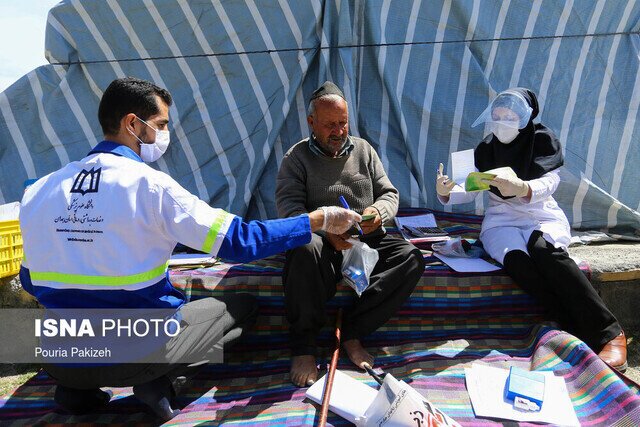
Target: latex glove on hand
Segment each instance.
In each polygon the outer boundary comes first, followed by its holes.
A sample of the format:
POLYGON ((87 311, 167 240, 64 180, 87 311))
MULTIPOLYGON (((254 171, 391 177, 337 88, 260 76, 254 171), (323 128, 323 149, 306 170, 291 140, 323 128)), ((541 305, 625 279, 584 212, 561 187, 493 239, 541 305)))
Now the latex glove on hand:
POLYGON ((451 192, 455 185, 455 181, 450 181, 447 175, 443 175, 444 167, 442 163, 440 163, 437 173, 436 188, 437 194, 447 199, 448 199, 451 192))
POLYGON ((528 183, 516 177, 514 178, 505 178, 497 177, 492 180, 483 180, 488 184, 497 188, 504 197, 528 197, 530 189, 528 183))
POLYGON ((340 235, 348 231, 356 222, 360 222, 362 218, 359 214, 354 211, 335 206, 326 206, 318 208, 323 211, 324 215, 323 223, 321 229, 329 233, 340 235))

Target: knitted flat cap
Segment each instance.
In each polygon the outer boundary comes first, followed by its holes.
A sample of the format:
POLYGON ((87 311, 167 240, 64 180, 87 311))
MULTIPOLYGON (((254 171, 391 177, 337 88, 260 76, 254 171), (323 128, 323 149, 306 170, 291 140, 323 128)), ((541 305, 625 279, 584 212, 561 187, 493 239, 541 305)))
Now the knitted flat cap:
POLYGON ((342 91, 334 83, 329 81, 325 81, 321 86, 312 93, 310 100, 313 100, 322 96, 327 95, 331 95, 331 94, 340 96, 341 98, 346 100, 342 91))

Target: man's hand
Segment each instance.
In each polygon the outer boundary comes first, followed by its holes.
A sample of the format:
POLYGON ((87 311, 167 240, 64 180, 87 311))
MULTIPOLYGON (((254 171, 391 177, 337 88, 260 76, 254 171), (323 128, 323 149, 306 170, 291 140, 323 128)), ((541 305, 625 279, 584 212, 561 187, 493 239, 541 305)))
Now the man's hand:
POLYGON ((367 221, 363 221, 359 223, 362 230, 365 235, 370 233, 378 229, 382 224, 382 220, 377 209, 373 206, 369 206, 363 211, 362 216, 369 215, 376 215, 373 219, 367 221))
POLYGON ((352 247, 352 244, 346 241, 348 239, 351 237, 347 232, 341 235, 333 234, 327 232, 325 235, 327 239, 331 244, 335 250, 340 251, 348 249, 352 247))

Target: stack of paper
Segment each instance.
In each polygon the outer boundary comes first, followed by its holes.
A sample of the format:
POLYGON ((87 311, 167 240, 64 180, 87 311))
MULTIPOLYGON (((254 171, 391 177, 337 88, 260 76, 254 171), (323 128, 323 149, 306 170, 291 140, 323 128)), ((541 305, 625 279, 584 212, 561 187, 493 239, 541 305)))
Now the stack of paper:
POLYGON ((526 422, 541 422, 565 426, 580 426, 567 390, 564 378, 555 376, 553 372, 547 371, 536 371, 546 376, 543 402, 540 412, 527 412, 516 409, 511 402, 505 400, 504 393, 506 381, 510 370, 474 363, 471 368, 465 368, 466 383, 476 417, 498 418, 526 422))
POLYGON ((178 254, 173 254, 170 259, 168 264, 170 267, 183 266, 210 266, 216 264, 217 262, 216 258, 212 257, 211 255, 199 253, 191 254, 182 253, 178 254))

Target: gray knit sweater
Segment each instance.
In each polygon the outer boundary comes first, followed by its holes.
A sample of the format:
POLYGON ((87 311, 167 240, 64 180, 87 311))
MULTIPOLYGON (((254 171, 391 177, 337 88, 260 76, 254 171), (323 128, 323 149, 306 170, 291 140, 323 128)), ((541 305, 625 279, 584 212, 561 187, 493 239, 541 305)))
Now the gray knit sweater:
POLYGON ((390 221, 397 214, 399 199, 398 192, 388 178, 377 154, 368 142, 363 139, 351 136, 354 146, 353 150, 347 155, 339 158, 332 158, 315 154, 309 149, 308 137, 295 145, 285 154, 277 177, 276 194, 276 204, 279 217, 288 217, 312 211, 322 206, 341 206, 337 196, 343 195, 352 209, 359 213, 369 206, 374 206, 379 212, 384 223, 390 221))

